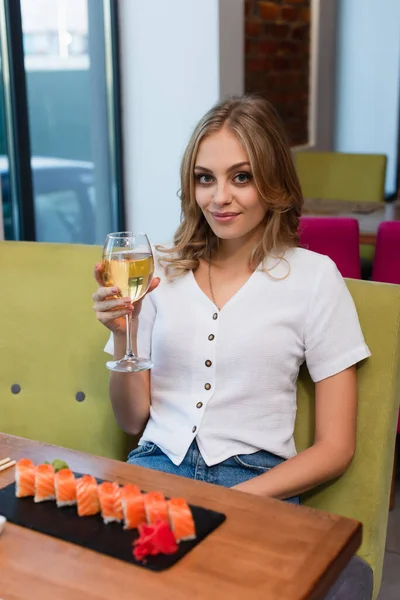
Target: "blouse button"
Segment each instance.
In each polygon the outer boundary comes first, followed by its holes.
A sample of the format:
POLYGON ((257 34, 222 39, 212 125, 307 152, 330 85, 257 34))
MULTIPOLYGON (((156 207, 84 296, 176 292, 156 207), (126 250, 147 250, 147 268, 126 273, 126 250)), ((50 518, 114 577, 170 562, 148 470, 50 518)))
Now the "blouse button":
POLYGON ((213 320, 216 320, 218 317, 218 313, 214 313, 213 316, 213 320))
POLYGON ((192 433, 195 433, 197 429, 197 428, 195 425, 192 429, 192 433))
POLYGON ((204 387, 206 390, 210 390, 211 389, 211 385, 210 383, 206 383, 204 386, 204 387))
POLYGON ((206 367, 210 367, 212 366, 212 362, 210 360, 206 360, 205 363, 206 367))
POLYGON ((213 341, 215 337, 214 334, 210 334, 208 337, 208 340, 212 341, 212 339, 213 341))
POLYGON ((196 406, 199 410, 203 405, 203 404, 202 402, 198 402, 196 405, 196 406))

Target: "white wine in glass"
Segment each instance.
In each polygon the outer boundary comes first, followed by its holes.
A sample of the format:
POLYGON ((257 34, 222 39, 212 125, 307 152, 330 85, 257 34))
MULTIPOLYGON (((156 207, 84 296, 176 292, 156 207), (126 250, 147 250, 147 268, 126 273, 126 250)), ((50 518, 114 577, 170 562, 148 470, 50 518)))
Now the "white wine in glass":
POLYGON ((116 252, 103 259, 103 274, 106 286, 117 286, 120 290, 123 297, 130 297, 133 302, 139 300, 146 292, 151 282, 154 270, 154 263, 152 253, 142 253, 144 254, 128 251, 116 252))
MULTIPOLYGON (((154 269, 154 261, 150 243, 146 235, 142 233, 124 232, 116 232, 108 235, 103 248, 103 276, 105 287, 119 287, 121 297, 130 297, 133 303, 141 299, 146 293, 152 281, 154 269)), ((151 361, 144 358, 136 357, 132 349, 132 314, 126 316, 127 323, 126 352, 124 358, 116 361, 110 361, 106 363, 108 369, 120 372, 135 372, 152 368, 151 361)))

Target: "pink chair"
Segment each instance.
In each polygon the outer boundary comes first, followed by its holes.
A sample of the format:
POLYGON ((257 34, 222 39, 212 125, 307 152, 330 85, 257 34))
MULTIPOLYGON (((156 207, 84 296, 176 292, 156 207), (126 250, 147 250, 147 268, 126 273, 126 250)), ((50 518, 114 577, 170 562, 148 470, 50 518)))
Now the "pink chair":
POLYGON ((343 277, 361 279, 361 270, 359 240, 359 228, 358 221, 353 218, 331 217, 301 217, 300 222, 299 233, 301 246, 315 252, 329 256, 336 264, 343 277))
MULTIPOLYGON (((373 267, 372 280, 374 281, 395 284, 400 284, 400 222, 394 221, 381 222, 378 229, 375 254, 373 267)), ((397 432, 400 434, 400 416, 399 416, 397 432)))
POLYGON ((373 267, 372 280, 374 281, 397 284, 400 284, 400 222, 394 221, 381 222, 378 229, 375 254, 373 267))

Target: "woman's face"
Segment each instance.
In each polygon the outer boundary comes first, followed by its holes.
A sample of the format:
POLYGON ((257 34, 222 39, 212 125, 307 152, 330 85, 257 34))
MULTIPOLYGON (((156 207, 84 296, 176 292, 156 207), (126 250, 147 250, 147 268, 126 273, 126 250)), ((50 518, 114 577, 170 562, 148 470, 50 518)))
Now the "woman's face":
POLYGON ((195 194, 196 200, 212 230, 217 237, 226 240, 254 237, 258 237, 264 227, 263 221, 267 212, 265 207, 260 200, 253 178, 247 154, 234 134, 223 128, 218 132, 211 135, 203 140, 200 144, 195 164, 195 194))

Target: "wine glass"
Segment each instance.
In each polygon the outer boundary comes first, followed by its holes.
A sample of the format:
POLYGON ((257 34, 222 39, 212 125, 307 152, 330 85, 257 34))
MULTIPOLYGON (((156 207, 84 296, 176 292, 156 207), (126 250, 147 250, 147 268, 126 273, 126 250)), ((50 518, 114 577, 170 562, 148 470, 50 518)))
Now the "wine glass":
MULTIPOLYGON (((105 286, 118 287, 120 291, 119 297, 130 297, 133 304, 145 295, 152 281, 154 269, 154 261, 150 243, 145 233, 135 233, 128 231, 107 234, 103 250, 103 277, 105 286)), ((132 347, 132 313, 126 316, 126 355, 120 360, 107 362, 106 367, 111 370, 121 372, 136 372, 149 369, 153 366, 150 360, 135 356, 132 347)))

